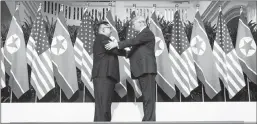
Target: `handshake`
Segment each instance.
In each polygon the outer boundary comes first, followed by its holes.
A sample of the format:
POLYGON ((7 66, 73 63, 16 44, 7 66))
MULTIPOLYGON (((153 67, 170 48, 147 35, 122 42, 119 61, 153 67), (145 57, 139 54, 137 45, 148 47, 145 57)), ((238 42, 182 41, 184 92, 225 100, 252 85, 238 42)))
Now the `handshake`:
MULTIPOLYGON (((106 50, 110 50, 117 47, 118 49, 118 42, 120 41, 118 41, 113 37, 111 35, 110 39, 112 40, 108 41, 110 42, 106 44, 105 47, 106 50)), ((131 50, 131 47, 127 47, 123 49, 127 52, 126 53, 125 57, 129 58, 128 57, 131 50)))
MULTIPOLYGON (((105 45, 105 49, 108 50, 110 50, 117 47, 118 49, 118 42, 115 38, 111 36, 111 38, 110 36, 111 41, 109 41, 109 43, 105 45)), ((127 52, 130 52, 131 50, 131 48, 127 47, 123 49, 127 52)))

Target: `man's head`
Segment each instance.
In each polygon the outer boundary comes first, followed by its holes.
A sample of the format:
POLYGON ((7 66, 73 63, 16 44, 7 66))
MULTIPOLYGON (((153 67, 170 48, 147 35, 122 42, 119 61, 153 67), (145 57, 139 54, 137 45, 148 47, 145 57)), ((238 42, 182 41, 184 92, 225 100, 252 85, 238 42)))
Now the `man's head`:
POLYGON ((133 18, 132 21, 132 27, 134 30, 139 32, 140 30, 146 26, 145 18, 141 16, 137 16, 133 18))
POLYGON ((98 26, 98 33, 101 34, 106 35, 104 36, 110 37, 110 36, 112 32, 112 28, 108 22, 107 21, 103 21, 99 23, 98 26))

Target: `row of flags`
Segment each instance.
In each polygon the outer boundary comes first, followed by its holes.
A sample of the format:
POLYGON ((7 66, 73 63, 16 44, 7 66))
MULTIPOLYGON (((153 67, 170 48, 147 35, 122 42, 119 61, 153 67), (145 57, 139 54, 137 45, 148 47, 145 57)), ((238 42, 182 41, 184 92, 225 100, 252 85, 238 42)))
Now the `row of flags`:
MULTIPOLYGON (((154 11, 149 19, 150 24, 149 29, 155 34, 155 53, 157 65, 157 72, 156 81, 159 86, 170 98, 174 97, 176 93, 175 86, 177 86, 181 93, 187 98, 195 88, 199 86, 198 79, 203 83, 205 91, 208 97, 212 98, 221 91, 220 79, 228 91, 231 99, 245 86, 243 72, 252 82, 257 83, 256 78, 256 44, 247 25, 243 14, 240 15, 236 47, 234 47, 221 11, 219 13, 217 24, 217 30, 213 50, 212 49, 198 10, 196 13, 192 30, 191 39, 187 39, 178 11, 176 11, 174 17, 174 22, 172 32, 171 41, 168 48, 165 42, 163 34, 155 12, 154 11)), ((81 80, 94 98, 94 89, 91 77, 93 62, 92 48, 95 38, 92 20, 85 8, 75 43, 73 48, 62 9, 58 16, 52 43, 49 43, 40 6, 38 10, 36 18, 34 22, 27 46, 25 44, 23 33, 21 29, 18 10, 13 15, 5 46, 1 46, 0 58, 1 72, 1 82, 0 88, 5 88, 5 71, 10 77, 9 84, 17 99, 29 89, 29 78, 31 84, 36 91, 37 96, 40 100, 51 90, 55 87, 55 80, 69 100, 78 89, 76 67, 81 71, 81 80), (27 63, 31 68, 31 74, 28 75, 27 63)), ((127 94, 127 81, 133 87, 136 98, 142 95, 138 81, 131 78, 130 71, 130 63, 127 58, 119 56, 119 66, 121 81, 115 85, 115 90, 121 98, 127 94)), ((113 30, 111 38, 119 41, 118 33, 115 27, 115 23, 111 11, 108 11, 106 15, 105 20, 109 22, 113 30)), ((130 39, 135 37, 137 33, 133 31, 131 21, 129 24, 126 39, 130 39)), ((131 12, 131 18, 135 17, 135 12, 131 12)))

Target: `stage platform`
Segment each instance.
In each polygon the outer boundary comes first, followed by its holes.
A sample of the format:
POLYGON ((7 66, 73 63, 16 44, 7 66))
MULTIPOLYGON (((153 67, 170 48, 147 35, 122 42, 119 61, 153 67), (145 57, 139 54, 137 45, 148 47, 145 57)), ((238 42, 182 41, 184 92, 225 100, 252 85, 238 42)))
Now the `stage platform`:
MULTIPOLYGON (((156 105, 156 122, 181 122, 204 121, 233 121, 256 122, 256 102, 158 102, 156 105)), ((92 122, 94 115, 94 103, 1 103, 1 119, 2 123, 17 122, 92 122)), ((131 102, 125 103, 112 103, 112 122, 140 122, 143 116, 142 103, 138 102, 136 103, 131 102)))

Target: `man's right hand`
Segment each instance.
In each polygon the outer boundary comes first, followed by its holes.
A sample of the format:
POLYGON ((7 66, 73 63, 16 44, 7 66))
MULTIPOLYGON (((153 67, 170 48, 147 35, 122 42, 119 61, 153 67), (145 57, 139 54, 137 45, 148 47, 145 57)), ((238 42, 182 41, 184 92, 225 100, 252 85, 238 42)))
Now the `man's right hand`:
POLYGON ((130 47, 127 47, 123 49, 126 51, 126 56, 124 57, 128 58, 129 52, 130 54, 131 48, 130 47))
POLYGON ((105 49, 108 50, 110 50, 117 47, 118 45, 118 43, 116 42, 109 42, 109 43, 105 45, 105 49))
POLYGON ((127 47, 125 48, 124 48, 126 52, 130 52, 131 50, 131 48, 127 47))

